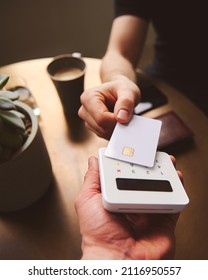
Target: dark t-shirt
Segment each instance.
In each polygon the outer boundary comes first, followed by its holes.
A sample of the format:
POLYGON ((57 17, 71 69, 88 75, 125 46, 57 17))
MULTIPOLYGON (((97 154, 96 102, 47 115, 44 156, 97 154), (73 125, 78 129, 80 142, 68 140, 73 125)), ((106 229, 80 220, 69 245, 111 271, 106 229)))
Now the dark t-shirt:
POLYGON ((198 1, 182 0, 114 0, 115 17, 128 14, 140 17, 152 22, 156 32, 156 39, 154 47, 154 57, 152 63, 146 70, 150 73, 165 80, 180 90, 186 95, 190 97, 199 107, 207 113, 208 109, 208 105, 204 103, 208 102, 207 78, 208 46, 206 41, 208 20, 205 4, 206 1, 200 0, 198 1))

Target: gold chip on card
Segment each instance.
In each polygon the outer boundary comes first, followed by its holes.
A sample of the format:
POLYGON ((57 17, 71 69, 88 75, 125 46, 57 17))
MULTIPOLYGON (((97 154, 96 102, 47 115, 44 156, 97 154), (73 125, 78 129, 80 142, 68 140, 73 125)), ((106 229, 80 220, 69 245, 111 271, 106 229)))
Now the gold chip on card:
POLYGON ((123 155, 127 156, 132 157, 134 153, 134 149, 130 147, 124 147, 122 153, 123 155))

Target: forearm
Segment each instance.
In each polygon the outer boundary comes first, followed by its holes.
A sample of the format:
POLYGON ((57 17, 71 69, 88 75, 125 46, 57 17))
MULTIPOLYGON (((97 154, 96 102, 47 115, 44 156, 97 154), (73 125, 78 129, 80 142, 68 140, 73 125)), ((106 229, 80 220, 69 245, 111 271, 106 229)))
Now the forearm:
POLYGON ((124 77, 128 78, 134 82, 136 82, 136 75, 134 67, 130 61, 123 56, 118 53, 119 52, 115 52, 111 51, 113 52, 107 52, 102 61, 100 72, 102 82, 105 82, 112 81, 119 78, 124 77))
POLYGON ((111 81, 123 76, 129 79, 134 82, 136 81, 135 69, 137 65, 142 52, 143 48, 148 27, 148 21, 134 16, 128 15, 117 17, 113 22, 110 37, 106 53, 102 61, 101 68, 100 72, 102 81, 105 82, 111 81))

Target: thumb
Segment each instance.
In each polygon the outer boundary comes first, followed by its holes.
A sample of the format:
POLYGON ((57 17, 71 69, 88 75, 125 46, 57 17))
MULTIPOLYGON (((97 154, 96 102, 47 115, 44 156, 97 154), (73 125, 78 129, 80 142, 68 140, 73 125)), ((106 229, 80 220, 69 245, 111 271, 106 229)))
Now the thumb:
POLYGON ((78 214, 78 216, 80 212, 80 217, 81 219, 83 215, 86 211, 87 210, 84 205, 85 205, 85 202, 92 199, 96 194, 100 193, 100 182, 99 178, 98 161, 96 157, 90 157, 88 161, 88 169, 85 175, 84 179, 84 183, 82 188, 77 197, 75 201, 75 208, 78 214), (84 212, 81 211, 84 210, 84 212))
POLYGON ((117 93, 117 100, 114 107, 114 112, 116 119, 119 123, 124 124, 129 122, 133 114, 135 105, 139 102, 140 98, 140 91, 136 84, 132 83, 131 82, 131 87, 127 88, 120 89, 117 93))
POLYGON ((90 157, 88 161, 88 169, 85 175, 84 180, 83 190, 100 190, 100 185, 99 172, 98 161, 96 157, 90 157))
POLYGON ((122 98, 118 99, 115 105, 114 111, 116 118, 116 120, 120 123, 124 124, 129 122, 132 116, 134 111, 134 107, 135 105, 134 100, 132 100, 129 98, 122 98))

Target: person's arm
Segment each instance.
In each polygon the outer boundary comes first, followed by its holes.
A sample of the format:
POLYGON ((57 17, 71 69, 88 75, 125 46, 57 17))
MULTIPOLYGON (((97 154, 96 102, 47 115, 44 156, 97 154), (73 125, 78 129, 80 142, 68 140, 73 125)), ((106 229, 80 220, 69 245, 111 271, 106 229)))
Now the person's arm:
POLYGON ((145 20, 134 16, 128 15, 117 17, 113 22, 110 37, 106 53, 103 58, 100 71, 102 82, 112 81, 123 76, 131 80, 132 81, 136 82, 135 68, 136 68, 138 62, 142 52, 145 40, 148 27, 148 22, 145 20))
POLYGON ((135 70, 137 62, 143 48, 148 22, 134 16, 120 16, 114 20, 107 50, 102 62, 101 71, 101 78, 104 83, 97 87, 85 90, 81 97, 81 101, 82 105, 79 111, 79 116, 84 120, 87 127, 99 136, 109 139, 111 135, 116 122, 124 123, 128 123, 132 116, 135 105, 140 101, 140 91, 136 84, 136 79, 135 70))

